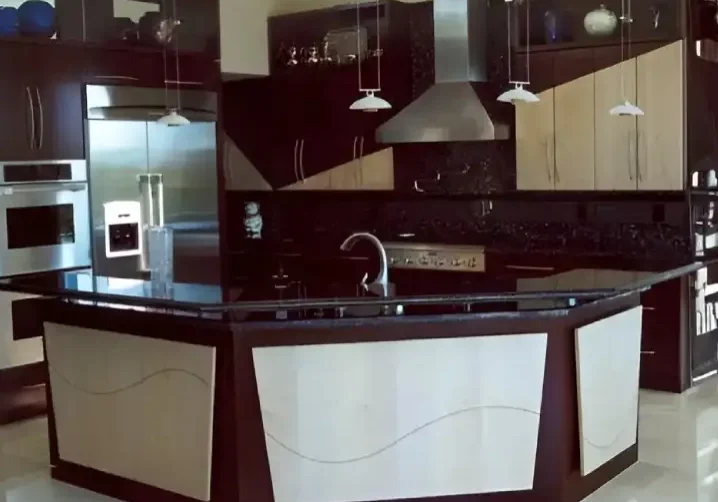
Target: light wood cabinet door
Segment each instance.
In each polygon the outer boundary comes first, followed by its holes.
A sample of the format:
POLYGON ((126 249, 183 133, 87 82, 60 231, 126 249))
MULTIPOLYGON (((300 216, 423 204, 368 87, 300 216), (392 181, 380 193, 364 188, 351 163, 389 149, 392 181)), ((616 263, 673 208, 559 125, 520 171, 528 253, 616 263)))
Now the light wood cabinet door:
POLYGON ((635 116, 614 116, 609 113, 611 109, 627 100, 632 103, 636 104, 636 59, 634 58, 595 73, 595 189, 609 191, 636 190, 638 186, 637 163, 637 120, 635 116))
POLYGON ((684 97, 683 80, 684 76, 683 49, 683 42, 679 41, 637 57, 637 104, 646 114, 638 119, 638 189, 643 190, 682 190, 684 185, 684 97))
POLYGON ((517 190, 554 190, 554 182, 555 159, 554 150, 555 142, 554 129, 554 90, 551 89, 538 94, 540 101, 535 103, 516 103, 515 107, 516 117, 516 146, 517 190))
POLYGON ((330 190, 341 191, 364 190, 394 190, 393 148, 386 148, 367 156, 341 165, 317 174, 282 188, 281 190, 295 191, 300 190, 330 190))
POLYGON ((594 93, 595 79, 593 73, 554 88, 555 144, 555 167, 554 174, 556 190, 593 190, 595 186, 594 173, 595 168, 594 113, 594 93))

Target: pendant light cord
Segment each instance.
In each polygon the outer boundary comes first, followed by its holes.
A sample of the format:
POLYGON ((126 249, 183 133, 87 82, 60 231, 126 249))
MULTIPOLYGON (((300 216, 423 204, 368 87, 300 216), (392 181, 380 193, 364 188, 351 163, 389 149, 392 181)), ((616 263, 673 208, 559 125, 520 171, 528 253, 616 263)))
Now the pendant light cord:
POLYGON ((507 6, 507 39, 508 61, 508 78, 509 84, 513 82, 512 73, 512 61, 511 54, 512 50, 511 43, 511 1, 504 1, 507 6))
POLYGON ((526 0, 526 49, 527 53, 526 64, 526 81, 528 85, 530 82, 530 27, 529 23, 530 17, 530 0, 526 0))
POLYGON ((358 78, 358 88, 361 93, 362 90, 362 74, 361 61, 362 57, 361 50, 361 35, 360 4, 360 0, 356 0, 356 21, 357 25, 356 27, 357 49, 358 78))
POLYGON ((163 50, 162 52, 163 56, 163 66, 164 80, 165 102, 165 108, 169 110, 169 94, 168 90, 167 67, 167 44, 163 42, 162 46, 163 50))
POLYGON ((179 28, 179 19, 176 4, 176 0, 172 0, 174 19, 172 28, 175 40, 175 48, 176 70, 176 80, 177 102, 177 110, 180 111, 181 109, 181 99, 180 84, 181 80, 180 75, 179 52, 179 30, 176 28, 179 28))
POLYGON ((621 50, 621 56, 620 79, 621 95, 623 102, 627 101, 626 99, 625 86, 625 76, 624 78, 625 67, 624 60, 625 62, 624 47, 624 34, 625 26, 627 21, 626 0, 621 0, 621 11, 622 9, 621 24, 620 42, 621 50))
POLYGON ((380 20, 380 5, 379 0, 375 1, 377 40, 376 50, 377 66, 377 78, 376 89, 366 90, 363 88, 362 73, 362 60, 361 37, 360 1, 361 0, 357 0, 356 5, 356 27, 357 49, 358 79, 358 87, 360 92, 381 91, 381 59, 382 53, 381 49, 380 20))
POLYGON ((376 18, 377 40, 377 90, 381 90, 381 59, 382 53, 381 49, 380 18, 380 7, 379 0, 376 0, 375 4, 376 8, 376 18))

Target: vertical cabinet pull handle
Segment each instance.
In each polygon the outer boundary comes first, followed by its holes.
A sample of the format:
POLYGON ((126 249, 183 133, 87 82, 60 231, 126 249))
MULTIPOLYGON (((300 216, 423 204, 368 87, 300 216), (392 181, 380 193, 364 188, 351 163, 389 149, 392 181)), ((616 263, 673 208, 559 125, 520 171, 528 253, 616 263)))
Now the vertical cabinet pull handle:
POLYGON ((305 183, 304 160, 303 154, 304 150, 304 146, 305 140, 301 139, 299 154, 299 167, 302 183, 305 183))
POLYGON ((30 138, 29 145, 31 150, 35 150, 35 127, 34 106, 31 92, 29 86, 25 86, 26 93, 26 97, 28 105, 28 109, 30 113, 30 138))
POLYGON ((293 162, 293 166, 295 177, 295 181, 299 182, 298 165, 298 157, 299 139, 295 139, 294 151, 293 162))
POLYGON ((548 180, 551 182, 553 181, 552 176, 552 170, 550 158, 549 143, 548 139, 545 139, 544 143, 545 149, 545 159, 547 172, 548 176, 548 180))
POLYGON ((42 149, 44 142, 44 111, 40 92, 38 87, 36 85, 35 89, 37 98, 39 114, 39 132, 38 149, 42 149))
MULTIPOLYGON (((640 167, 640 161, 639 150, 641 146, 641 135, 639 130, 636 134, 637 139, 636 158, 636 169, 637 177, 639 182, 643 180, 643 176, 640 167)), ((644 154, 644 164, 648 165, 647 159, 644 154)))
POLYGON ((629 178, 630 182, 634 180, 632 165, 631 166, 632 160, 632 149, 631 132, 629 129, 628 134, 628 139, 627 137, 628 145, 628 149, 627 153, 628 157, 627 162, 627 166, 629 178))
POLYGON ((360 141, 359 146, 360 144, 359 153, 359 163, 360 183, 360 187, 363 187, 364 174, 363 167, 364 147, 364 143, 365 139, 363 135, 360 139, 360 141))

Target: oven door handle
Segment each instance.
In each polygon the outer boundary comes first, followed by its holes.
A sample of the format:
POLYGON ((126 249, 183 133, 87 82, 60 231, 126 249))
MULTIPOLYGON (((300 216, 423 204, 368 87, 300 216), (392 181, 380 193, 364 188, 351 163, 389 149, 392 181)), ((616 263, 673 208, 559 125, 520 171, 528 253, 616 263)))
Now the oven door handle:
POLYGON ((75 182, 73 183, 62 183, 40 184, 14 185, 0 187, 0 195, 4 196, 8 196, 16 194, 29 193, 44 193, 65 192, 70 191, 74 192, 85 191, 87 190, 87 182, 75 182))

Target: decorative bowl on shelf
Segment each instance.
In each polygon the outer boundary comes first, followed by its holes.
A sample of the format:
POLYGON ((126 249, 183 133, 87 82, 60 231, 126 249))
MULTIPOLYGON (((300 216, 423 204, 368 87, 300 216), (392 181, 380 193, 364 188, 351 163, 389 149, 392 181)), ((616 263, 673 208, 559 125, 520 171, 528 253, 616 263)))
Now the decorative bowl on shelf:
POLYGON ((16 8, 12 7, 0 7, 0 36, 13 36, 18 34, 18 12, 16 8))
POLYGON ((51 4, 42 0, 27 0, 18 7, 18 25, 20 33, 23 35, 49 38, 53 36, 55 32, 55 9, 51 4))
POLYGON ((584 16, 584 27, 586 32, 590 35, 596 37, 601 37, 611 35, 615 30, 617 26, 618 20, 614 12, 606 8, 606 6, 602 4, 598 8, 591 11, 584 16))

